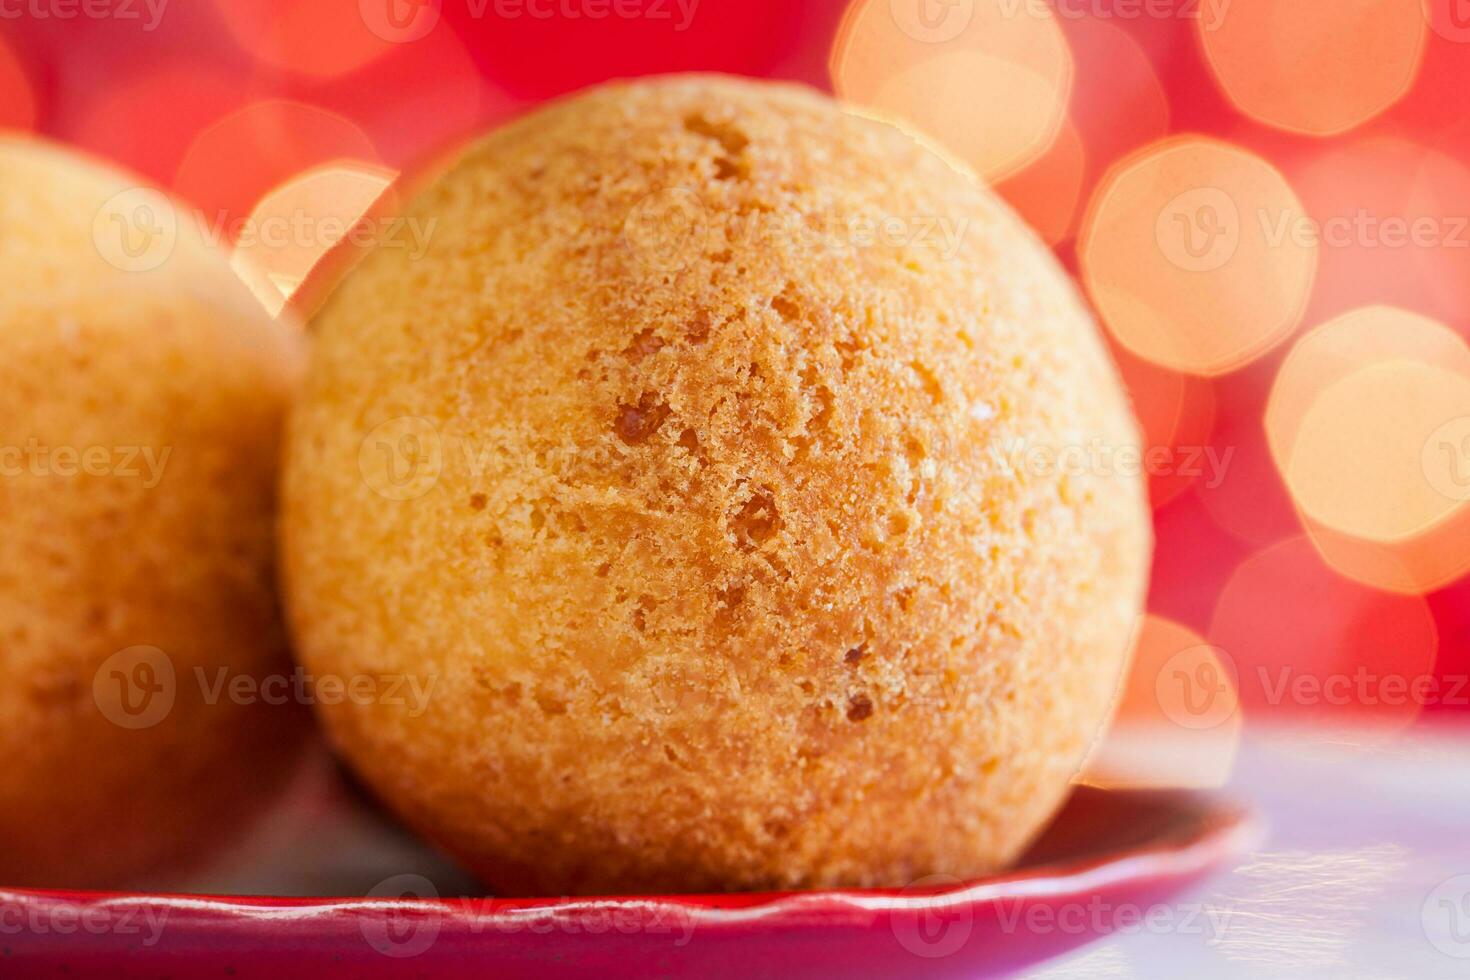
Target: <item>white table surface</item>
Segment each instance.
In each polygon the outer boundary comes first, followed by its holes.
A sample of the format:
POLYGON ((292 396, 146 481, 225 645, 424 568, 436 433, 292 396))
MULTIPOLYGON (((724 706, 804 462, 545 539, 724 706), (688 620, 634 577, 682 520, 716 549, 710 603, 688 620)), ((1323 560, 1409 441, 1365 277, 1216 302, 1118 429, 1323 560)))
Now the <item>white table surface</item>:
POLYGON ((1024 975, 1032 980, 1269 978, 1275 980, 1447 980, 1470 977, 1470 724, 1446 720, 1374 746, 1322 742, 1302 734, 1247 732, 1225 791, 1258 807, 1268 822, 1267 838, 1240 866, 1154 913, 1154 927, 1135 927, 1024 975))

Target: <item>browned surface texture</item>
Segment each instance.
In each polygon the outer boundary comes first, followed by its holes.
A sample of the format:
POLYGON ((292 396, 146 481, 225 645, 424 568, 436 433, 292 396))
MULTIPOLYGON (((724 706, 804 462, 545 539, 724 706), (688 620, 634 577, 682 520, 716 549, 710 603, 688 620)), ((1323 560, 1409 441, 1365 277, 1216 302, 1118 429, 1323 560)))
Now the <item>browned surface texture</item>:
POLYGON ((426 256, 387 247, 364 261, 319 315, 317 357, 289 437, 283 537, 288 603, 301 657, 314 673, 414 678, 433 689, 425 711, 380 700, 325 709, 330 735, 385 800, 506 892, 555 892, 900 884, 930 873, 973 876, 1012 859, 1053 811, 1108 708, 1144 583, 1149 540, 1142 482, 1086 470, 1061 476, 1016 449, 1137 444, 1122 392, 1089 319, 1053 258, 991 195, 901 134, 797 89, 701 77, 603 88, 541 112, 484 140, 415 203, 409 217, 435 223, 426 256))
POLYGON ((94 218, 130 179, 44 145, 5 140, 0 145, 0 592, 0 880, 8 885, 111 887, 211 853, 254 810, 288 766, 300 709, 242 705, 222 691, 208 704, 220 669, 230 677, 284 675, 290 670, 274 591, 272 553, 275 471, 284 409, 301 367, 296 343, 262 314, 184 218, 172 251, 156 269, 126 273, 105 262, 94 238, 94 218), (161 654, 113 657, 135 646, 157 647, 161 654), (136 715, 122 711, 121 684, 136 715))

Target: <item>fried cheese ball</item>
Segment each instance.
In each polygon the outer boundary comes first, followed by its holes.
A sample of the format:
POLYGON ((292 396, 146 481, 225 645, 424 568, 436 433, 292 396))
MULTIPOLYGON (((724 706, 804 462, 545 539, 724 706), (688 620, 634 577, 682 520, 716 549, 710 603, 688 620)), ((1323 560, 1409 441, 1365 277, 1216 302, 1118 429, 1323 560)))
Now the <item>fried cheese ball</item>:
POLYGON ((5 885, 103 888, 162 879, 209 859, 282 780, 307 713, 299 704, 272 706, 248 685, 291 671, 273 575, 275 481, 285 409, 302 370, 300 341, 266 317, 196 229, 165 198, 122 173, 39 141, 6 136, 0 140, 0 510, 0 663, 7 679, 0 689, 0 876, 5 885))
POLYGON ((282 520, 287 615, 307 669, 384 693, 320 708, 332 740, 386 803, 503 893, 552 894, 904 885, 926 875, 978 876, 1012 862, 1054 812, 1109 710, 1143 592, 1150 544, 1143 480, 1127 467, 1068 463, 1082 451, 1139 444, 1124 394, 1089 315, 1053 257, 991 192, 906 135, 799 88, 700 76, 610 85, 548 107, 479 141, 432 183, 400 219, 430 230, 422 255, 388 237, 335 292, 316 320, 318 346, 289 429, 282 520), (388 698, 415 683, 426 698, 388 698))

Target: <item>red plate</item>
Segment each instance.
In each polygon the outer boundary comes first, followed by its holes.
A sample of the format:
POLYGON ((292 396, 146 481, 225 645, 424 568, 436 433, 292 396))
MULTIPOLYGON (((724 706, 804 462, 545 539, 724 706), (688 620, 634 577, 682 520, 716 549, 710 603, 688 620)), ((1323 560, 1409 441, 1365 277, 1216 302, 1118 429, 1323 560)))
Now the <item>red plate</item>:
POLYGON ((967 883, 935 877, 905 889, 581 899, 397 898, 425 880, 411 874, 385 883, 381 898, 246 898, 0 889, 0 976, 219 977, 266 978, 487 976, 544 980, 577 976, 983 977, 1007 973, 1079 946, 1138 916, 1241 853, 1256 839, 1258 826, 1246 811, 1211 798, 1182 793, 1110 791, 1081 787, 1017 871, 967 883))

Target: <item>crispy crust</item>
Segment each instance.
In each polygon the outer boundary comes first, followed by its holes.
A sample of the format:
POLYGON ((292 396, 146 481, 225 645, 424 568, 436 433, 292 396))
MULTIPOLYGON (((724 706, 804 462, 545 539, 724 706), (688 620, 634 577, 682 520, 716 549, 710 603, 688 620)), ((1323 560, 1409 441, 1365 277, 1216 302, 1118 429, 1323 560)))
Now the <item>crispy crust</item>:
POLYGON ((1107 712, 1143 591, 1150 539, 1143 487, 1137 476, 1050 472, 1016 448, 1138 444, 1125 399, 1088 315, 1050 254, 989 191, 901 133, 795 87, 691 76, 598 88, 485 138, 417 200, 406 217, 433 229, 425 255, 381 247, 340 288, 317 318, 318 351, 288 437, 282 540, 288 609, 300 655, 312 672, 414 677, 434 687, 425 711, 384 703, 344 704, 321 711, 335 744, 389 804, 504 892, 541 893, 901 885, 928 874, 976 875, 1009 862, 1050 816, 1107 712))
MULTIPOLYGON (((94 220, 108 200, 137 181, 44 143, 7 139, 0 141, 0 461, 0 664, 7 678, 0 695, 0 880, 9 885, 113 887, 204 859, 226 843, 289 769, 291 743, 303 732, 304 711, 235 704, 228 696, 210 704, 193 671, 259 676, 290 671, 273 576, 274 485, 285 406, 302 369, 300 345, 259 311, 228 269, 181 220, 174 252, 156 269, 126 273, 104 261, 93 236, 94 220), (135 646, 157 647, 173 667, 173 707, 150 725, 151 713, 116 721, 112 669, 131 679, 137 661, 110 657, 135 646)), ((167 683, 156 660, 147 662, 149 687, 167 683)), ((131 694, 133 706, 153 704, 139 687, 131 694)))

